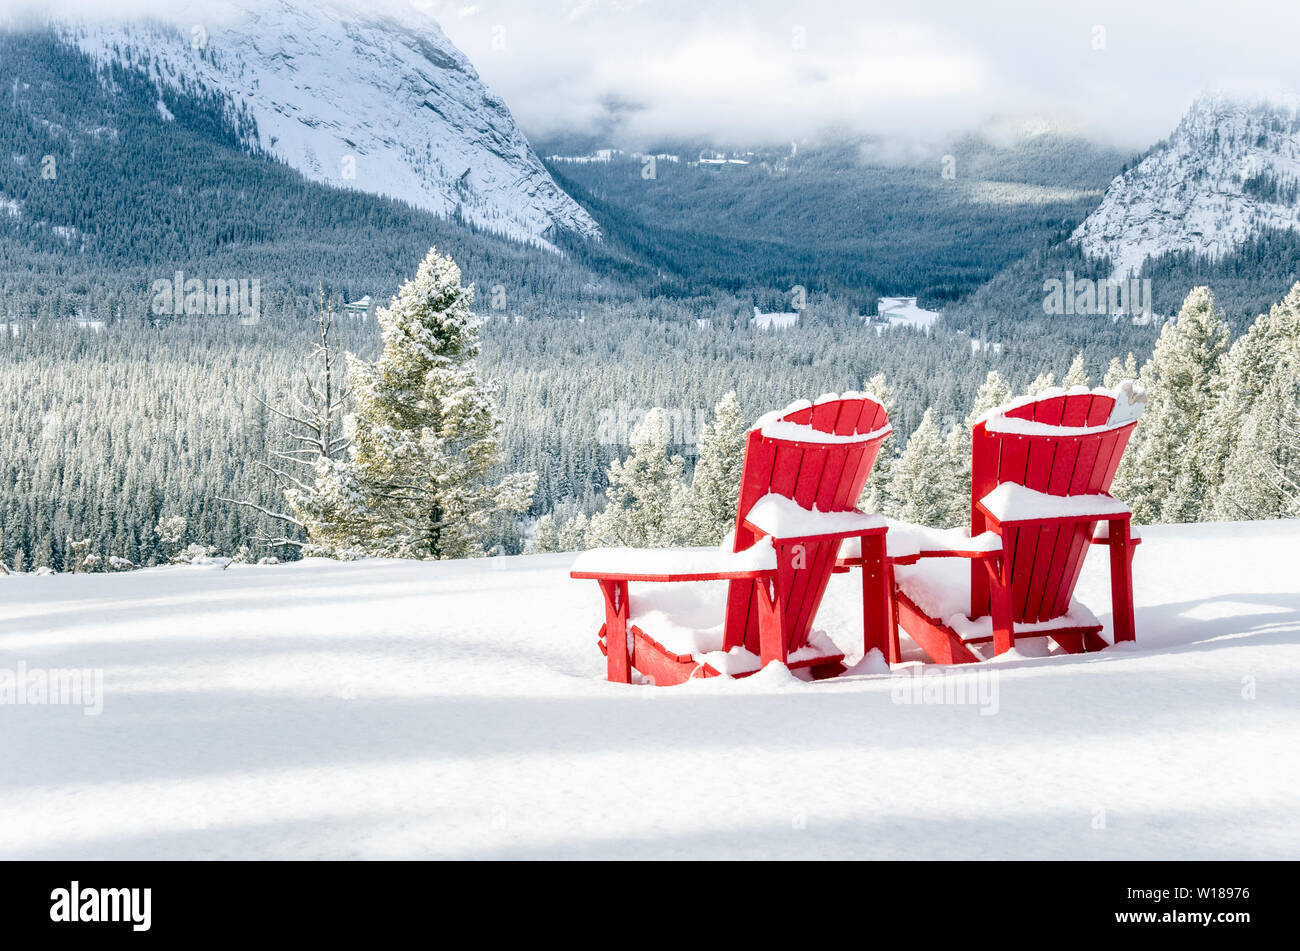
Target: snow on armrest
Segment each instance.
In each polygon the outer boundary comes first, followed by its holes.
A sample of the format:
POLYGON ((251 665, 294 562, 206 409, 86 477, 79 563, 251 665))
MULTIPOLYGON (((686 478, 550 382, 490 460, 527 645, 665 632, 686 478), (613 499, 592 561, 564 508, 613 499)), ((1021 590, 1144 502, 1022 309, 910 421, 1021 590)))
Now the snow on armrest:
MULTIPOLYGON (((1110 542, 1110 521, 1103 520, 1096 525, 1093 536, 1093 542, 1110 542)), ((1140 532, 1136 526, 1130 526, 1130 539, 1136 542, 1141 540, 1140 532)))
MULTIPOLYGON (((1001 551, 1003 542, 995 532, 985 532, 972 539, 968 528, 938 529, 893 519, 886 519, 888 526, 886 541, 888 557, 896 559, 917 557, 923 554, 967 556, 972 556, 1001 551)), ((839 557, 843 559, 856 559, 861 557, 861 546, 859 537, 845 539, 841 546, 839 557)))
POLYGON ((857 511, 827 512, 804 508, 790 498, 770 492, 753 505, 745 517, 746 522, 764 533, 778 539, 801 538, 875 530, 887 526, 883 516, 865 514, 857 511))
POLYGON ((1008 522, 1063 518, 1110 517, 1131 514, 1129 507, 1110 496, 1098 494, 1089 495, 1055 496, 1033 490, 1015 483, 1003 483, 980 500, 980 505, 999 522, 1008 522))
POLYGON ((733 553, 711 548, 673 549, 603 548, 581 553, 571 567, 571 577, 591 577, 600 576, 633 580, 691 580, 772 571, 776 570, 776 556, 771 540, 764 538, 743 552, 733 553))

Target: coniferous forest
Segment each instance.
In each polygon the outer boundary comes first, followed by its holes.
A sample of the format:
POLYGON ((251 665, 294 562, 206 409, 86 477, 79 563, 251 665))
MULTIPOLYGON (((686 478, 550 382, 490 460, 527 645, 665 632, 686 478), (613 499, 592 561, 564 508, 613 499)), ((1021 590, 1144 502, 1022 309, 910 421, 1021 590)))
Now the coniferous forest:
MULTIPOLYGON (((591 517, 605 507, 611 464, 627 455, 633 432, 654 406, 668 413, 665 452, 682 455, 682 479, 692 477, 704 425, 726 393, 735 392, 742 420, 799 398, 863 387, 879 374, 891 389, 899 453, 915 430, 946 432, 964 421, 992 372, 1018 394, 1051 374, 1059 381, 1074 361, 1097 384, 1114 358, 1148 361, 1162 325, 1043 314, 1042 278, 1071 269, 1081 275, 1105 275, 1107 262, 1087 260, 1063 238, 1089 212, 1126 157, 1063 139, 1009 149, 968 137, 914 162, 884 161, 869 142, 800 151, 758 150, 744 167, 707 169, 664 161, 647 180, 639 160, 548 164, 556 180, 591 211, 606 235, 600 243, 556 235, 557 250, 522 244, 373 195, 324 187, 244 145, 250 121, 202 92, 162 89, 128 68, 98 66, 45 31, 0 32, 0 339, 1 446, 7 491, 0 495, 0 560, 21 570, 129 568, 211 553, 243 558, 296 557, 282 526, 262 513, 284 508, 282 488, 257 464, 285 439, 284 421, 267 408, 309 374, 314 320, 322 306, 334 313, 338 349, 372 360, 381 350, 375 312, 343 315, 341 305, 367 295, 384 306, 432 247, 451 255, 477 293, 475 309, 484 319, 479 366, 498 388, 503 472, 536 472, 537 486, 521 518, 495 520, 486 550, 521 552, 538 516, 591 517), (178 273, 259 281, 262 307, 257 321, 155 313, 150 287, 178 273), (946 313, 929 332, 871 322, 879 296, 905 294, 946 313), (750 322, 755 308, 780 311, 801 310, 796 329, 764 332, 750 322), (954 157, 955 176, 940 173, 946 157, 954 157)), ((1157 314, 1174 315, 1193 286, 1206 283, 1234 335, 1287 294, 1299 259, 1293 231, 1267 232, 1227 257, 1170 256, 1148 263, 1157 314)))

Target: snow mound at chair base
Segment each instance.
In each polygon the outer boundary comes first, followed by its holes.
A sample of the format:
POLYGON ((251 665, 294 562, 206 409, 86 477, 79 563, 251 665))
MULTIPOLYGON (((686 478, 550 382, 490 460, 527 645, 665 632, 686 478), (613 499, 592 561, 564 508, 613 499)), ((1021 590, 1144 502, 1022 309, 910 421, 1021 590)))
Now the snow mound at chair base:
MULTIPOLYGON (((754 673, 761 668, 760 657, 741 646, 724 651, 724 623, 728 582, 714 581, 689 584, 635 586, 630 590, 629 627, 637 627, 670 653, 691 658, 727 676, 736 676, 754 673)), ((787 659, 789 665, 806 664, 824 658, 841 656, 842 652, 824 631, 815 629, 810 633, 808 645, 790 653, 787 659)))

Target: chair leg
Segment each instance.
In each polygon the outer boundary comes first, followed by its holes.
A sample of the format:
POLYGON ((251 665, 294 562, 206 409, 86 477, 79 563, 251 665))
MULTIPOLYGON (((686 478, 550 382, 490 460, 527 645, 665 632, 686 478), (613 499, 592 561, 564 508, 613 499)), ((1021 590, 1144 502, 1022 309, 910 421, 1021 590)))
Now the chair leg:
POLYGON ((607 677, 609 682, 631 684, 631 658, 627 643, 629 609, 628 602, 628 582, 623 580, 598 582, 605 600, 606 620, 607 677))
POLYGON ((1004 549, 1001 558, 984 561, 989 598, 990 616, 993 630, 995 655, 999 655, 1011 650, 1015 643, 1013 621, 1010 602, 1011 579, 1009 553, 1004 549))
POLYGON ((897 650, 889 626, 891 610, 892 587, 889 583, 886 557, 885 536, 881 533, 862 537, 863 566, 862 571, 864 626, 864 655, 874 649, 878 649, 887 661, 897 650))
POLYGON ((899 626, 898 593, 893 564, 886 559, 886 588, 888 592, 888 615, 887 628, 889 635, 889 653, 887 659, 892 666, 901 662, 901 651, 899 637, 899 626))
POLYGON ((775 590, 777 582, 765 579, 756 583, 759 613, 760 663, 763 668, 772 662, 778 662, 783 664, 787 662, 786 640, 787 634, 782 615, 784 607, 781 603, 781 595, 775 590))
POLYGON ((1109 538, 1114 635, 1116 643, 1135 640, 1135 619, 1132 578, 1132 561, 1134 549, 1131 539, 1130 523, 1128 519, 1115 519, 1109 521, 1109 538))

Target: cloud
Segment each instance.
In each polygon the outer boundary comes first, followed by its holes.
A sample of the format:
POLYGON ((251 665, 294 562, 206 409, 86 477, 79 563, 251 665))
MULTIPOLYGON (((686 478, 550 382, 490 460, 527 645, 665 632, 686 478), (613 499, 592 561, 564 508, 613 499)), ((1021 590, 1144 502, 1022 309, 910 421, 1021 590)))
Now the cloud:
POLYGON ((1168 133, 1195 94, 1227 87, 1249 95, 1300 88, 1300 61, 1293 53, 1294 0, 1237 0, 1228 9, 1214 0, 1090 0, 1086 3, 1043 3, 1039 0, 970 3, 966 0, 902 4, 773 0, 478 0, 474 16, 456 16, 457 2, 431 1, 432 12, 531 133, 607 130, 612 144, 639 147, 657 139, 698 138, 737 144, 797 140, 828 128, 929 138, 1012 117, 1045 119, 1129 147, 1140 148, 1168 133))
MULTIPOLYGON (((1194 95, 1209 90, 1280 96, 1300 87, 1300 57, 1294 56, 1294 0, 1107 0, 1044 3, 1040 0, 910 0, 909 4, 834 0, 341 0, 363 13, 383 12, 413 23, 436 20, 534 137, 575 132, 597 135, 608 144, 632 148, 681 139, 727 145, 772 144, 811 138, 828 129, 927 141, 976 127, 1018 128, 1028 121, 1071 129, 1136 150, 1169 133, 1194 95)), ((222 5, 220 0, 191 4, 183 14, 174 0, 46 0, 39 6, 77 15, 147 11, 181 20, 222 5)))

